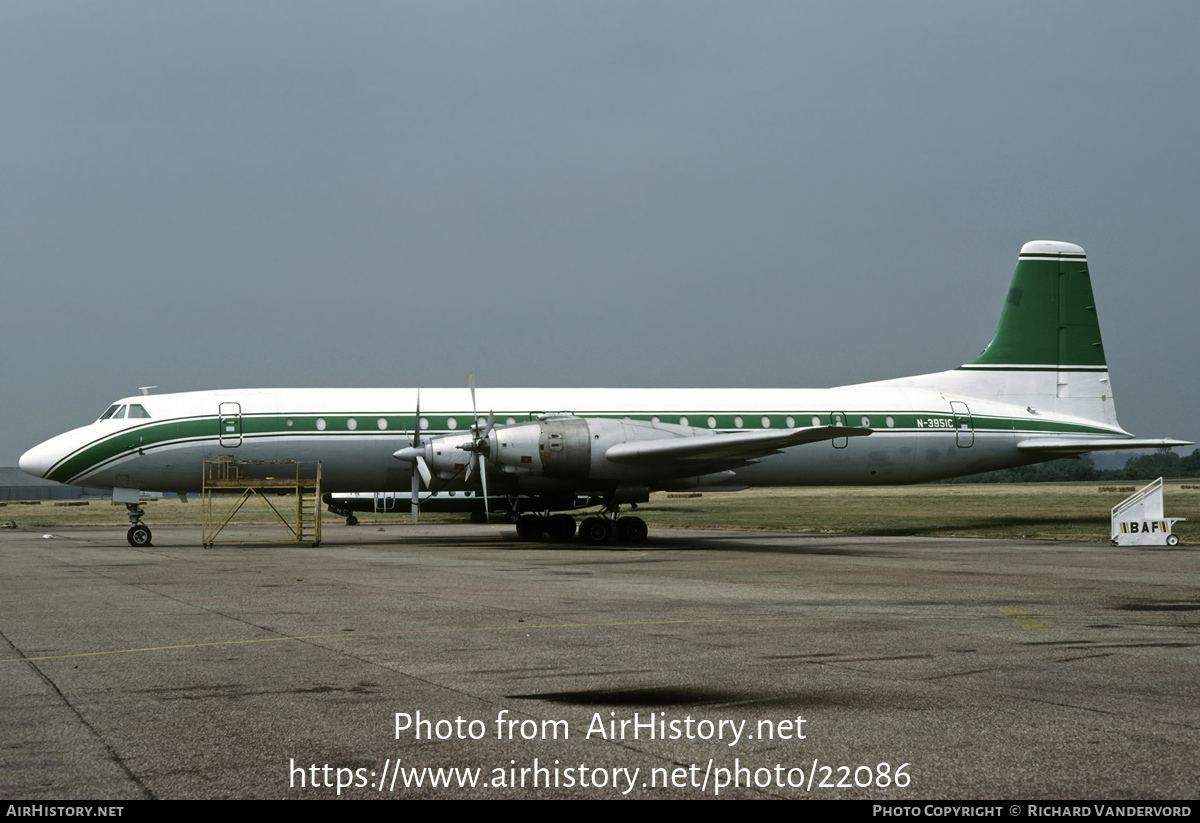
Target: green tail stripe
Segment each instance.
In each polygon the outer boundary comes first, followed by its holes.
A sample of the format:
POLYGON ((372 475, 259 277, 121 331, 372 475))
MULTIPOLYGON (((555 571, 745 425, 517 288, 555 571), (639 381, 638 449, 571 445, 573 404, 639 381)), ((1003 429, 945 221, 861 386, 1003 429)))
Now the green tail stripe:
POLYGON ((1030 256, 1019 259, 995 335, 985 350, 967 365, 1016 365, 1107 366, 1105 358, 1086 259, 1066 257, 1030 256))

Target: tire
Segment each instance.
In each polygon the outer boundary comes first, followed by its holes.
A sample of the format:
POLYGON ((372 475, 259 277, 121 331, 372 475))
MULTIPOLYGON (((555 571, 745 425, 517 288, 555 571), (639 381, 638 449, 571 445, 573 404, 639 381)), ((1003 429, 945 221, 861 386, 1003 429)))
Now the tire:
POLYGON ((131 546, 139 548, 151 546, 152 532, 146 525, 139 524, 130 527, 127 533, 127 541, 131 546))
POLYGON ((616 524, 616 534, 618 541, 626 543, 642 543, 648 535, 648 527, 642 519, 637 517, 626 517, 618 520, 616 524))
POLYGON ((503 518, 507 523, 516 524, 519 520, 521 516, 516 510, 509 510, 503 514, 503 518))
POLYGON ((579 535, 582 542, 591 545, 598 545, 604 543, 611 537, 612 531, 609 521, 596 517, 588 517, 580 524, 579 535))
POLYGON ((545 525, 542 518, 536 515, 523 515, 517 520, 516 527, 517 533, 519 537, 525 540, 537 540, 542 536, 545 525))
POLYGON ((354 526, 358 525, 358 521, 357 517, 353 515, 346 516, 346 526, 354 526))
POLYGON ((563 514, 557 514, 551 516, 546 524, 546 533, 552 540, 560 542, 570 541, 574 537, 577 528, 575 520, 571 515, 563 514))
POLYGON ((1179 541, 1177 535, 1173 534, 1169 534, 1167 537, 1167 545, 1172 546, 1178 545, 1179 541))

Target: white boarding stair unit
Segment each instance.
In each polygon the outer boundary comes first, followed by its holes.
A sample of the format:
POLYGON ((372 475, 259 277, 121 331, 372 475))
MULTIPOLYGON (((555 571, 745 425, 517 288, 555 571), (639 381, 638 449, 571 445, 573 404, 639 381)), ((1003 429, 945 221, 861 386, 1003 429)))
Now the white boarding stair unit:
POLYGON ((1111 542, 1115 545, 1178 545, 1178 537, 1171 532, 1174 524, 1188 518, 1165 518, 1163 512, 1163 478, 1160 477, 1113 508, 1111 518, 1111 542))

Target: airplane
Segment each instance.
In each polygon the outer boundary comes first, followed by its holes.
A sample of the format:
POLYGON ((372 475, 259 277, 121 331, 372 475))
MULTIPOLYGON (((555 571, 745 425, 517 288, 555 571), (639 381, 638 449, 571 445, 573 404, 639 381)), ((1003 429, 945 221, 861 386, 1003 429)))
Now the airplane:
POLYGON ((1136 438, 1118 424, 1084 249, 1069 242, 1035 241, 1023 245, 995 334, 983 352, 957 369, 828 389, 640 389, 582 388, 481 389, 477 404, 473 376, 466 389, 246 389, 131 396, 115 401, 96 421, 43 442, 22 455, 18 464, 25 473, 69 484, 107 489, 130 510, 129 544, 148 546, 152 536, 137 502, 142 491, 199 492, 202 462, 229 455, 241 460, 285 459, 321 463, 324 486, 345 493, 409 491, 414 520, 425 494, 459 492, 460 505, 489 516, 494 502, 523 539, 571 540, 578 527, 569 511, 595 505, 602 510, 578 526, 583 543, 642 542, 649 531, 641 518, 621 514, 621 507, 647 502, 652 491, 772 486, 913 484, 1113 449, 1138 449, 1190 445, 1187 441, 1136 438))

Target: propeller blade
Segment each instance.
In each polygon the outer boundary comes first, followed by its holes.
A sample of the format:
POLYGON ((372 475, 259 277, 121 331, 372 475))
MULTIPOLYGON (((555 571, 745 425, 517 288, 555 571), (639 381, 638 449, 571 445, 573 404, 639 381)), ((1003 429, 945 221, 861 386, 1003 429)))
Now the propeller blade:
POLYGON ((427 488, 432 488, 432 474, 427 464, 423 455, 416 456, 416 470, 419 471, 421 479, 424 481, 427 488))
MULTIPOLYGON (((418 522, 419 514, 419 484, 418 473, 419 467, 424 467, 424 461, 416 452, 420 445, 420 419, 420 389, 418 385, 416 394, 414 428, 413 433, 413 466, 411 472, 411 503, 412 521, 414 525, 418 522)), ((426 474, 429 468, 425 467, 426 474)))
POLYGON ((476 403, 474 374, 472 371, 468 376, 468 385, 470 390, 471 396, 473 415, 473 427, 477 434, 478 430, 478 417, 476 403))
POLYGON ((490 510, 488 500, 487 473, 485 456, 480 455, 476 455, 476 459, 479 460, 480 477, 482 486, 482 491, 484 499, 485 517, 486 522, 490 523, 490 510))
POLYGON ((420 413, 420 390, 418 386, 417 390, 413 437, 413 446, 414 448, 420 445, 420 422, 421 418, 420 413))
POLYGON ((414 525, 418 522, 419 512, 419 480, 415 463, 411 473, 411 506, 412 522, 414 525))

